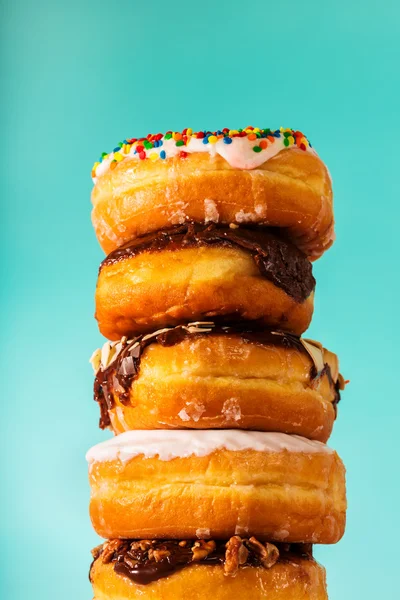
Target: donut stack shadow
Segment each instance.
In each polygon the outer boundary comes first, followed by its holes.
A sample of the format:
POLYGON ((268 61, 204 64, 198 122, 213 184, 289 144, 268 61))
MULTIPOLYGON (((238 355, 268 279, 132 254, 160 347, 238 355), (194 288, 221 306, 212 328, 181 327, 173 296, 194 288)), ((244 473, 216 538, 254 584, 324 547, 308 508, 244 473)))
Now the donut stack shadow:
POLYGON ((325 166, 302 133, 290 129, 270 130, 251 127, 241 130, 167 132, 140 139, 127 139, 93 166, 93 222, 99 242, 108 254, 100 266, 96 291, 96 315, 101 333, 109 340, 91 358, 95 373, 94 395, 100 409, 100 428, 109 428, 116 436, 89 449, 90 513, 95 532, 107 540, 94 550, 90 574, 95 600, 207 598, 225 600, 229 598, 319 600, 327 598, 325 569, 313 559, 313 544, 335 544, 344 534, 346 507, 344 467, 336 452, 326 445, 336 418, 340 392, 345 387, 336 356, 316 341, 301 337, 312 319, 315 282, 311 263, 329 247, 334 236, 331 180, 325 166))

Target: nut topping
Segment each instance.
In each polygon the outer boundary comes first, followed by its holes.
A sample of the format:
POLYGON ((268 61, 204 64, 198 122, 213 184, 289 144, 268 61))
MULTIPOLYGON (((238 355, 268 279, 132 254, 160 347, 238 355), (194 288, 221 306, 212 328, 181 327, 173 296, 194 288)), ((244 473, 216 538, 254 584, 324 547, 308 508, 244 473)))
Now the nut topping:
POLYGON ((130 547, 132 551, 136 551, 138 550, 145 551, 149 550, 152 546, 153 542, 149 540, 142 540, 138 541, 132 542, 130 547))
POLYGON ((114 571, 118 574, 129 578, 136 583, 146 584, 163 577, 167 577, 175 571, 194 564, 219 565, 226 576, 235 576, 242 566, 251 567, 257 569, 273 567, 280 558, 300 557, 312 560, 312 546, 308 544, 271 543, 261 542, 254 537, 247 538, 235 535, 226 542, 218 540, 203 539, 191 540, 110 540, 92 550, 93 560, 98 560, 105 564, 114 562, 114 571))
POLYGON ((94 560, 97 560, 101 554, 103 549, 103 544, 100 545, 92 549, 91 552, 92 556, 94 560))
POLYGON ((207 541, 203 540, 198 540, 200 541, 196 541, 191 549, 193 553, 193 557, 192 559, 194 562, 202 560, 215 550, 216 546, 215 542, 211 540, 207 541))
MULTIPOLYGON (((156 562, 160 562, 171 555, 171 552, 165 549, 160 549, 158 550, 153 550, 152 553, 153 557, 156 562)), ((150 557, 150 550, 149 552, 149 559, 150 557)))
POLYGON ((224 568, 224 573, 227 575, 236 575, 237 572, 240 565, 242 565, 246 563, 249 553, 242 540, 239 536, 232 536, 226 545, 225 561, 224 568))
POLYGON ((249 546, 258 557, 262 565, 266 568, 270 568, 278 561, 279 557, 279 550, 274 544, 268 543, 264 545, 259 542, 255 537, 251 537, 248 541, 249 546))
POLYGON ((123 559, 125 564, 131 569, 134 569, 137 564, 137 561, 133 559, 132 558, 129 554, 126 554, 123 559))
POLYGON ((116 552, 124 545, 125 541, 116 539, 106 542, 103 546, 103 551, 101 556, 103 564, 107 564, 107 563, 111 562, 115 552, 116 552))

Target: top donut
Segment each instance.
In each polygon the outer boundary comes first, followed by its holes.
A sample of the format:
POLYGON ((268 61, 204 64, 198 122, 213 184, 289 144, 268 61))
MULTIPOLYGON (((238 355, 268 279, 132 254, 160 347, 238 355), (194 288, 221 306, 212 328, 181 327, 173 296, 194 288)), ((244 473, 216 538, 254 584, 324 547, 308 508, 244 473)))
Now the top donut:
POLYGON ((164 134, 149 134, 145 137, 124 139, 110 154, 105 153, 93 167, 92 220, 100 245, 107 254, 136 237, 186 222, 255 225, 282 228, 289 239, 312 260, 318 259, 333 242, 334 228, 332 186, 328 170, 302 132, 283 128, 276 130, 248 127, 242 130, 193 131, 189 128, 179 132, 168 131, 164 134))

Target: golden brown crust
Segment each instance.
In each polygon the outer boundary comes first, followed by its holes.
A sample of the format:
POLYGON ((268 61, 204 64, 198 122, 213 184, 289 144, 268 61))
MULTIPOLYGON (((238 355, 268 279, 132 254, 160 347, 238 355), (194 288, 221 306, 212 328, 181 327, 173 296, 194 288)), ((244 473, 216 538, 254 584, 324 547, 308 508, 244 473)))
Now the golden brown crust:
POLYGON ((92 197, 93 206, 92 221, 100 244, 107 254, 111 251, 138 236, 189 220, 196 222, 215 221, 222 223, 252 223, 285 228, 293 242, 312 259, 318 258, 333 243, 333 206, 331 181, 327 169, 317 155, 299 150, 292 149, 282 151, 259 167, 251 171, 235 169, 222 157, 201 153, 191 154, 184 159, 178 157, 156 162, 126 159, 99 178, 93 190, 92 197))
POLYGON ((298 303, 282 289, 261 275, 250 253, 240 249, 219 247, 201 247, 173 251, 145 252, 111 264, 105 264, 100 270, 96 291, 96 315, 101 333, 109 339, 116 340, 123 336, 131 337, 136 334, 190 321, 203 320, 208 317, 234 315, 234 319, 259 320, 269 327, 284 329, 299 335, 307 329, 313 313, 313 292, 304 302, 298 303))
POLYGON ((200 530, 203 537, 205 529, 214 539, 226 539, 235 534, 255 535, 259 539, 289 542, 336 543, 344 533, 346 507, 344 466, 335 452, 311 452, 283 451, 258 452, 253 450, 231 451, 219 449, 205 456, 193 456, 168 460, 138 456, 124 462, 117 460, 92 463, 90 469, 91 500, 90 511, 93 527, 99 535, 105 538, 165 538, 186 539, 195 538, 200 530))
POLYGON ((177 600, 185 597, 191 600, 226 600, 251 598, 253 600, 263 599, 274 600, 327 600, 325 569, 312 559, 294 557, 287 561, 280 561, 269 569, 261 567, 241 567, 235 576, 226 576, 221 565, 195 565, 186 567, 170 576, 144 586, 137 584, 115 572, 112 564, 104 564, 99 558, 95 561, 91 570, 91 578, 94 590, 95 600, 129 600, 139 598, 143 600, 147 598, 154 600, 177 600))
POLYGON ((334 402, 336 398, 334 383, 338 377, 338 361, 336 355, 324 349, 324 360, 329 366, 332 379, 325 373, 315 380, 310 377, 313 365, 310 357, 299 349, 274 345, 262 345, 245 341, 240 335, 228 334, 206 334, 202 336, 192 336, 173 346, 165 346, 155 343, 146 348, 141 358, 139 373, 132 383, 129 392, 129 400, 122 402, 117 394, 113 395, 115 404, 109 413, 114 432, 118 434, 128 430, 145 429, 192 428, 198 429, 227 428, 253 429, 263 431, 274 431, 295 434, 325 442, 329 438, 335 418, 334 402))

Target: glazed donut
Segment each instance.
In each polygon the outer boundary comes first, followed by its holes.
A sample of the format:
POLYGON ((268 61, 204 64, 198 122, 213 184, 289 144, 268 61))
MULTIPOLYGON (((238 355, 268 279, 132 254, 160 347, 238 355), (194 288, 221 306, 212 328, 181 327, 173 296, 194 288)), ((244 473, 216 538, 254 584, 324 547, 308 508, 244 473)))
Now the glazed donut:
POLYGON ((242 131, 224 129, 216 132, 193 132, 189 128, 182 131, 125 140, 109 154, 104 153, 100 162, 95 163, 92 172, 94 183, 92 220, 98 240, 107 254, 136 237, 189 221, 200 223, 216 222, 224 224, 253 224, 284 228, 289 238, 310 258, 316 259, 332 244, 334 223, 331 179, 327 169, 302 133, 290 129, 270 130, 249 127, 242 131))
POLYGON ((269 327, 281 328, 299 335, 306 330, 311 320, 313 309, 313 292, 315 285, 311 263, 295 246, 265 231, 189 224, 184 225, 139 238, 111 253, 101 265, 96 292, 96 315, 101 333, 112 340, 182 323, 216 316, 261 321, 269 327))
POLYGON ((322 443, 280 433, 249 432, 238 430, 144 430, 126 432, 94 447, 87 454, 91 490, 90 513, 94 529, 103 538, 187 539, 208 537, 225 540, 233 535, 253 535, 262 540, 272 540, 285 542, 336 543, 344 532, 346 507, 344 466, 336 453, 322 443))
POLYGON ((240 327, 216 326, 213 322, 191 324, 140 336, 129 342, 108 343, 94 353, 91 360, 96 374, 94 389, 94 396, 100 407, 100 428, 110 427, 116 434, 135 429, 193 428, 198 429, 221 428, 242 428, 298 434, 307 438, 325 441, 329 438, 336 415, 336 406, 344 386, 343 379, 339 373, 337 356, 326 350, 317 342, 296 337, 286 333, 267 330, 246 330, 240 327))
POLYGON ((234 535, 227 543, 208 540, 195 541, 186 540, 176 541, 126 540, 111 540, 93 551, 94 560, 90 570, 90 579, 94 590, 95 600, 129 600, 133 599, 174 600, 185 598, 192 600, 203 600, 208 597, 217 600, 247 599, 251 589, 251 599, 288 600, 327 600, 325 569, 317 563, 304 545, 286 545, 263 544, 254 538, 244 539, 234 535))

